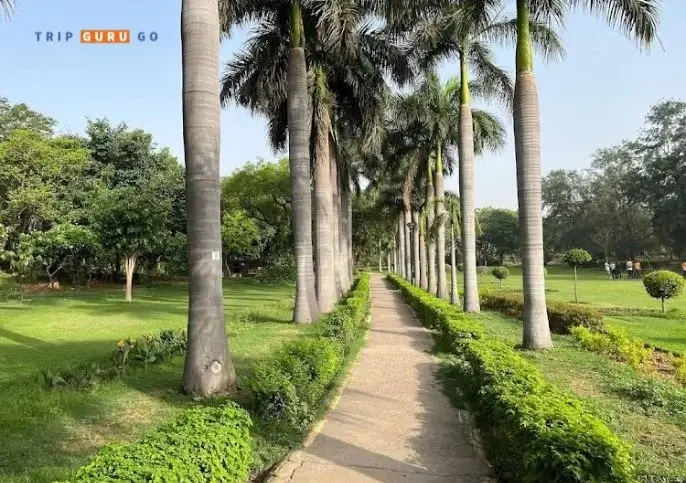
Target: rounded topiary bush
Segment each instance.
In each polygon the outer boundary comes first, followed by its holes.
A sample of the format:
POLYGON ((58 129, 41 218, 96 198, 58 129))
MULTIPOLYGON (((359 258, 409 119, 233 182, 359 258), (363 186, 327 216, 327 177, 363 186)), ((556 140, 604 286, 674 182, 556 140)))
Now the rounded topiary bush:
POLYGON ((661 300, 663 313, 665 312, 665 308, 664 304, 665 300, 673 298, 677 296, 682 292, 684 284, 684 278, 671 271, 665 270, 659 270, 647 274, 643 279, 643 284, 648 294, 652 297, 661 300))
POLYGON ((500 284, 501 289, 502 287, 502 281, 507 278, 508 278, 510 274, 509 270, 505 267, 499 266, 501 267, 497 267, 493 268, 491 272, 494 277, 499 280, 500 284))

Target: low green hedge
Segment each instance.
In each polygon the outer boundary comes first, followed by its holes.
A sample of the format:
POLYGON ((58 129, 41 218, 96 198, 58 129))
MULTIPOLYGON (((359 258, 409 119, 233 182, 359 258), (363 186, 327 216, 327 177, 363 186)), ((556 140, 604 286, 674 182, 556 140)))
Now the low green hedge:
MULTIPOLYGON (((101 449, 92 461, 78 471, 72 482, 91 481, 103 482, 116 481, 141 481, 198 483, 243 482, 248 479, 253 459, 253 443, 250 432, 252 421, 248 412, 232 401, 217 407, 194 407, 187 409, 175 420, 158 428, 133 445, 112 444, 101 449)), ((311 335, 302 337, 284 344, 267 358, 256 363, 247 385, 252 391, 255 412, 268 420, 286 424, 289 429, 301 430, 311 421, 323 397, 332 384, 341 367, 343 359, 363 333, 370 304, 370 282, 368 274, 362 274, 349 293, 330 314, 325 315, 314 327, 311 335)))
POLYGON ((432 296, 394 275, 388 277, 399 287, 422 321, 448 339, 453 350, 463 360, 464 390, 471 402, 494 466, 504 481, 544 482, 633 482, 633 467, 628 446, 614 434, 602 421, 585 410, 578 399, 547 382, 540 371, 508 345, 485 337, 483 327, 458 309, 432 296))
POLYGON ((324 315, 314 328, 313 334, 285 344, 273 354, 255 365, 253 373, 248 381, 248 386, 252 393, 255 412, 263 419, 286 425, 289 430, 301 431, 313 420, 323 397, 329 389, 340 369, 344 357, 364 332, 370 301, 370 282, 368 274, 362 274, 347 297, 339 303, 331 313, 324 315))
POLYGON ((252 462, 252 441, 250 433, 252 422, 247 412, 235 403, 231 402, 217 407, 194 407, 186 410, 176 419, 158 428, 133 445, 111 444, 104 447, 91 462, 79 470, 73 482, 147 481, 164 482, 218 482, 241 483, 247 480, 252 462))
MULTIPOLYGON (((555 333, 568 334, 571 328, 577 326, 583 326, 595 331, 604 329, 602 312, 593 308, 564 302, 548 301, 547 308, 550 330, 555 333)), ((481 307, 523 320, 524 316, 524 309, 523 294, 507 292, 507 293, 483 291, 480 295, 481 307)))

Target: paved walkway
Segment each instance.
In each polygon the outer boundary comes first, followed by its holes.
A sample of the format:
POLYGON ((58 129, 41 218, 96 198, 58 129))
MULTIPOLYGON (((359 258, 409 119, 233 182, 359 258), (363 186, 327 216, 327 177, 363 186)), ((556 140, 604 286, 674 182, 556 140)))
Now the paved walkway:
POLYGON ((302 449, 292 453, 269 482, 314 483, 400 482, 415 483, 480 482, 492 481, 487 463, 479 456, 472 443, 472 430, 467 415, 451 405, 436 378, 437 359, 428 352, 433 346, 431 336, 423 329, 401 297, 380 275, 374 275, 372 281, 372 300, 371 325, 367 343, 353 367, 337 405, 328 414, 320 431, 302 449))

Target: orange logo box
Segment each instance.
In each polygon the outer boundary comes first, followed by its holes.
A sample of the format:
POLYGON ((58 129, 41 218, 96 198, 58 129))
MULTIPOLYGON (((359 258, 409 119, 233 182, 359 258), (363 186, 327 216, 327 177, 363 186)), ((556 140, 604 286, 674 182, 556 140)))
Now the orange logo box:
POLYGON ((131 39, 130 30, 113 30, 89 29, 89 30, 80 30, 80 42, 83 43, 109 44, 114 43, 114 44, 123 43, 130 43, 131 39))

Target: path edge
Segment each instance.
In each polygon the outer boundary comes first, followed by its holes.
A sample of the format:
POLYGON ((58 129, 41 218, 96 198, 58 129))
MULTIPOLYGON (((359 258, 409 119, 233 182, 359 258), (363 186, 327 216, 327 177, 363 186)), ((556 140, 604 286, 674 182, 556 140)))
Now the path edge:
MULTIPOLYGON (((304 461, 302 455, 303 450, 310 446, 321 432, 327 420, 329 415, 337 406, 343 393, 349 382, 353 369, 359 361, 360 354, 367 344, 369 330, 365 330, 358 352, 345 369, 340 382, 324 399, 324 403, 320 408, 320 412, 316 420, 311 423, 301 444, 287 453, 284 457, 266 476, 262 481, 266 483, 279 483, 289 481, 293 476, 296 470, 301 467, 304 461)), ((368 328, 370 327, 371 319, 371 309, 365 320, 368 328)))

